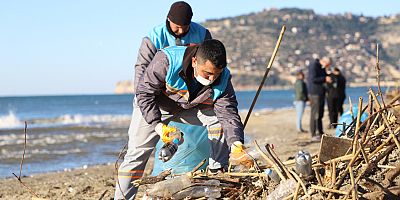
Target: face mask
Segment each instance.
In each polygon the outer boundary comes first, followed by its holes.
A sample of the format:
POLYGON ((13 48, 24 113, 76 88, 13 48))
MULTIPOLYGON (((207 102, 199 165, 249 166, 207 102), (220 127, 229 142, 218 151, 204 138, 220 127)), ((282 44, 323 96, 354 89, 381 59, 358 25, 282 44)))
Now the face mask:
POLYGON ((213 83, 214 81, 215 80, 211 81, 207 79, 206 79, 198 74, 196 70, 196 68, 194 68, 194 73, 198 75, 195 75, 196 80, 201 84, 205 86, 207 86, 213 83))

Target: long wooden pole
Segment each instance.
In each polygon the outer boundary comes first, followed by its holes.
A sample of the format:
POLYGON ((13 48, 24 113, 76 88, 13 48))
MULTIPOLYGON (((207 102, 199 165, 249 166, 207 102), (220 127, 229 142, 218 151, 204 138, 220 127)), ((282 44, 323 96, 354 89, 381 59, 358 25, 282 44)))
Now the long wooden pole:
POLYGON ((283 25, 280 33, 279 37, 275 46, 275 48, 267 66, 264 76, 257 91, 246 117, 244 123, 244 129, 246 126, 248 121, 254 107, 260 92, 261 92, 262 89, 269 72, 275 59, 277 53, 279 49, 286 27, 287 26, 283 25))

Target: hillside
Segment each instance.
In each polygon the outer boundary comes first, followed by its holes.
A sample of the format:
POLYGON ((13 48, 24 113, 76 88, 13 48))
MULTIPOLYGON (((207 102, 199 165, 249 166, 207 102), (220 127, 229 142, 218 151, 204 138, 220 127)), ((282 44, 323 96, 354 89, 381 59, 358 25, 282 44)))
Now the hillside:
POLYGON ((320 15, 311 10, 307 10, 291 8, 291 9, 271 9, 239 16, 212 20, 208 20, 202 24, 209 29, 214 38, 221 40, 227 48, 229 66, 234 75, 232 80, 235 86, 240 89, 253 88, 257 87, 264 73, 265 67, 271 55, 282 25, 286 25, 287 29, 278 54, 266 84, 268 86, 278 86, 291 85, 294 78, 293 74, 300 69, 306 69, 307 65, 315 58, 327 55, 333 59, 333 66, 338 66, 347 78, 349 83, 357 85, 364 84, 376 84, 376 42, 381 46, 379 51, 382 81, 400 82, 400 14, 392 16, 378 17, 369 17, 350 14, 320 15))
POLYGON ((236 86, 258 85, 262 77, 266 65, 271 55, 282 25, 286 25, 287 29, 276 60, 266 85, 284 85, 291 84, 292 76, 296 70, 305 68, 313 58, 327 55, 333 58, 333 65, 340 67, 350 83, 356 83, 375 82, 376 78, 375 64, 376 60, 376 43, 380 43, 380 64, 382 68, 382 80, 399 80, 400 76, 400 15, 375 18, 349 14, 341 15, 317 15, 312 10, 290 9, 270 9, 255 13, 229 18, 205 21, 204 25, 210 30, 214 38, 220 39, 226 45, 230 66, 235 75, 233 80, 236 86))

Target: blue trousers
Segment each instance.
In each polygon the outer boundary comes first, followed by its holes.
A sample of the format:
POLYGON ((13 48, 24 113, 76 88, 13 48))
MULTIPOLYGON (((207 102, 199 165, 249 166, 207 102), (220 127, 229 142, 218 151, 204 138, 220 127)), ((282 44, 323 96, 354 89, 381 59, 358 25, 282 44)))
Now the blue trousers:
POLYGON ((294 106, 295 104, 297 118, 296 119, 296 130, 300 132, 301 131, 303 130, 302 125, 302 117, 305 109, 306 103, 305 101, 294 101, 294 106))

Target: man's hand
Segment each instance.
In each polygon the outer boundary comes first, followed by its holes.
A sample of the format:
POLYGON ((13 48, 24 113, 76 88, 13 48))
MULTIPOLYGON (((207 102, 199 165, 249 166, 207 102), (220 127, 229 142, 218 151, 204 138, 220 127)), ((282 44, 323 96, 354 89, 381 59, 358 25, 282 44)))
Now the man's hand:
POLYGON ((330 76, 326 76, 325 79, 326 82, 328 83, 332 83, 332 78, 330 76))
POLYGON ((181 135, 180 131, 176 127, 168 126, 162 123, 158 123, 155 128, 155 132, 156 131, 159 136, 160 134, 161 139, 165 144, 170 143, 174 142, 172 141, 177 137, 173 137, 172 135, 179 132, 179 136, 178 141, 179 143, 181 140, 181 135))
POLYGON ((237 141, 231 145, 231 151, 229 160, 230 164, 235 165, 242 165, 248 168, 252 167, 254 164, 252 159, 245 151, 246 148, 245 148, 241 142, 237 141))

